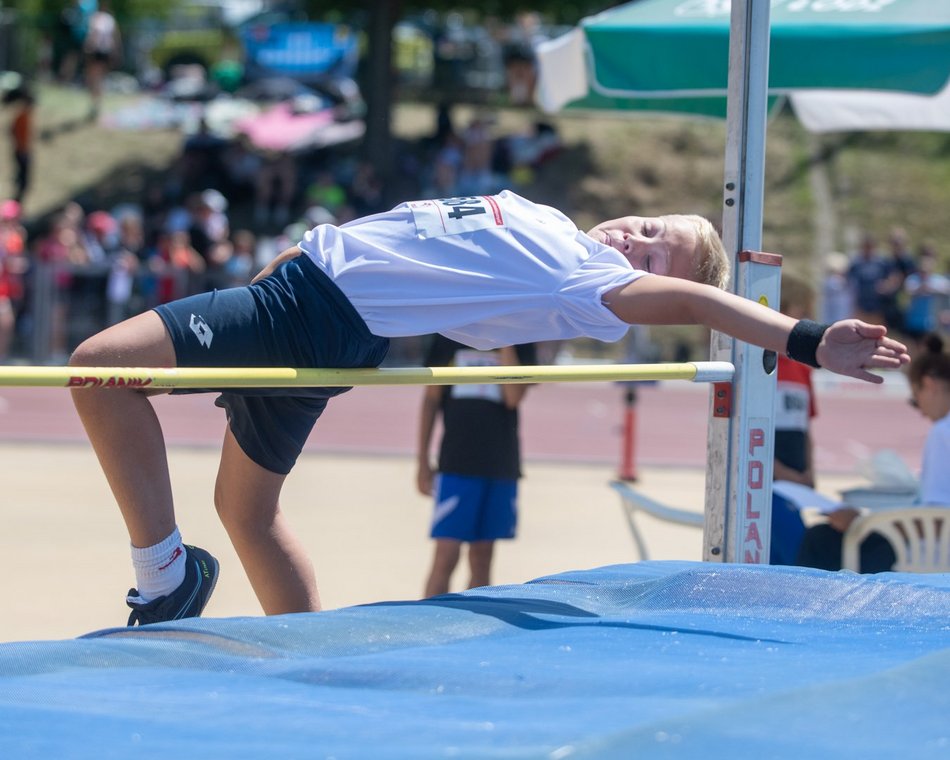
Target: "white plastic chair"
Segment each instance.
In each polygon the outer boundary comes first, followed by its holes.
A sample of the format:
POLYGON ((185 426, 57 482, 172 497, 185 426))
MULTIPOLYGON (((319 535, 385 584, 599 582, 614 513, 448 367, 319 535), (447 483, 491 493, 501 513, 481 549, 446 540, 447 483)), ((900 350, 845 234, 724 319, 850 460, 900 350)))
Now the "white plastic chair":
POLYGON ((620 495, 623 510, 640 557, 643 561, 649 559, 649 553, 644 538, 637 525, 635 518, 636 512, 643 512, 661 520, 678 524, 701 528, 704 524, 704 514, 668 506, 661 503, 643 494, 635 489, 626 482, 620 481, 611 481, 610 486, 620 495))
POLYGON ((925 573, 950 572, 950 507, 907 507, 896 509, 879 510, 857 517, 845 531, 842 549, 842 568, 860 572, 860 545, 870 533, 875 532, 887 539, 892 546, 897 559, 893 568, 895 571, 925 573))

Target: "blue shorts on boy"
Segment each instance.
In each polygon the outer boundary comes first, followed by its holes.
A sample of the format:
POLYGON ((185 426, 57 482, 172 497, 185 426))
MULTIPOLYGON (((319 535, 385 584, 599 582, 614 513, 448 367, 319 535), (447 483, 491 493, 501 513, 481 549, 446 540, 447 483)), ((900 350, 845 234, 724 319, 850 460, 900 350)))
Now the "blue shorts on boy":
POLYGON ((515 536, 517 519, 517 480, 472 477, 442 473, 438 478, 436 502, 430 534, 432 538, 446 538, 466 542, 510 539, 515 536))
MULTIPOLYGON (((213 291, 155 307, 173 341, 178 367, 377 367, 388 351, 389 339, 372 335, 357 312, 332 281, 305 255, 283 263, 272 275, 247 287, 213 291)), ((277 474, 287 474, 292 468, 317 418, 322 414, 328 399, 350 388, 296 388, 228 389, 215 402, 226 410, 231 431, 244 452, 259 465, 277 474)))

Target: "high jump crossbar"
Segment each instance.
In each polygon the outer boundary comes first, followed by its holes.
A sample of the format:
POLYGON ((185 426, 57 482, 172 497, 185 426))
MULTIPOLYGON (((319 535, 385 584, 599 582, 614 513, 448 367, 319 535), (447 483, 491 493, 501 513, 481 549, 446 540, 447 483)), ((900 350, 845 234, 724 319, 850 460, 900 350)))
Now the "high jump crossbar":
POLYGON ((730 382, 735 374, 734 364, 722 361, 634 364, 448 367, 354 369, 236 368, 178 368, 35 366, 0 366, 0 387, 133 388, 165 389, 382 386, 393 385, 526 384, 562 382, 619 382, 673 380, 687 380, 695 382, 730 382))

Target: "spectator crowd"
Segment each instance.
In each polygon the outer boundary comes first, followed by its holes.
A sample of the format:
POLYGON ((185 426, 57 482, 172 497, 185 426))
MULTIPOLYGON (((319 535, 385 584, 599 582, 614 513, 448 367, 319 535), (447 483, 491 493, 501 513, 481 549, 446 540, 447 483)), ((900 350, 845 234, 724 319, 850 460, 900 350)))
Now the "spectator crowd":
POLYGON ((907 339, 913 349, 926 334, 950 331, 950 272, 942 265, 934 246, 923 241, 914 247, 906 230, 901 227, 892 227, 883 248, 872 233, 864 233, 855 251, 850 255, 834 251, 827 256, 822 293, 822 321, 831 322, 851 315, 872 323, 887 325, 892 332, 907 339))

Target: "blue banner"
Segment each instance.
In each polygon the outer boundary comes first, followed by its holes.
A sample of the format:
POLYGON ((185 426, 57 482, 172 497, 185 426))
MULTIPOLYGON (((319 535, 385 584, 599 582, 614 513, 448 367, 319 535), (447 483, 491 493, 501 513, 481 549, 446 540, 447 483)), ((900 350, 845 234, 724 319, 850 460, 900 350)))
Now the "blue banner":
POLYGON ((248 66, 287 76, 328 73, 350 77, 355 75, 358 59, 358 46, 356 37, 347 26, 319 23, 285 23, 270 25, 252 25, 245 29, 243 36, 248 66))

